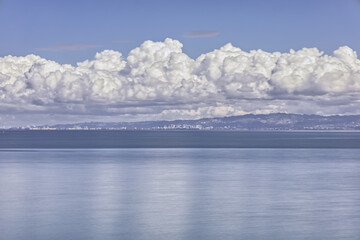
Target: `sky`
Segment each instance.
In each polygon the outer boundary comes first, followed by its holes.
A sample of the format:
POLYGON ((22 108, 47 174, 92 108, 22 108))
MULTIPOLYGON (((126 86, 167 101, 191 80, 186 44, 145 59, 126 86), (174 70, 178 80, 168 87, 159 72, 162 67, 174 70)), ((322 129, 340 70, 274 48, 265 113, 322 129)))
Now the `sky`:
POLYGON ((360 99, 360 64, 356 52, 360 52, 360 0, 276 0, 168 1, 160 0, 102 1, 0 0, 0 127, 69 122, 100 121, 131 121, 169 119, 192 119, 206 117, 217 117, 255 113, 283 112, 330 115, 337 114, 360 114, 358 106, 360 99))

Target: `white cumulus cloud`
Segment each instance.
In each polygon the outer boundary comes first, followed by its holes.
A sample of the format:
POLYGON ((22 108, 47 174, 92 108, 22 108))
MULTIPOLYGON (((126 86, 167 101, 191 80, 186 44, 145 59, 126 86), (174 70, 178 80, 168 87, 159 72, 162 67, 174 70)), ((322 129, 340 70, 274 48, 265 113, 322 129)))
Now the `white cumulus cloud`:
POLYGON ((139 120, 214 117, 253 113, 285 112, 325 114, 360 114, 358 106, 360 99, 360 62, 355 51, 345 46, 334 51, 332 55, 327 55, 315 48, 305 48, 298 51, 292 50, 288 53, 275 52, 271 53, 258 50, 246 52, 229 44, 194 59, 182 52, 182 45, 178 40, 167 39, 163 42, 147 41, 133 50, 125 58, 119 51, 107 50, 97 53, 93 59, 80 62, 76 66, 64 65, 33 55, 22 57, 7 56, 0 58, 0 105, 3 124, 14 121, 6 120, 5 116, 13 115, 22 123, 29 117, 29 123, 57 119, 80 121, 110 117, 113 120, 139 120))

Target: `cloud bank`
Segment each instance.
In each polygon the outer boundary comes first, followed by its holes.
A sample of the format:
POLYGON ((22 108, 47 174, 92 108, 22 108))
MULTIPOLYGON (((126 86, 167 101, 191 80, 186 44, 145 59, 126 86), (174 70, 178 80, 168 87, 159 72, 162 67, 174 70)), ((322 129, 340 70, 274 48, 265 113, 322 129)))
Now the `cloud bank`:
POLYGON ((345 46, 334 51, 332 55, 327 55, 315 48, 305 48, 298 51, 292 50, 288 53, 275 52, 271 53, 258 50, 246 52, 229 44, 193 59, 182 52, 182 45, 178 40, 167 39, 163 42, 146 41, 140 46, 132 50, 125 59, 119 51, 107 50, 97 53, 93 59, 80 62, 76 66, 64 65, 33 55, 22 57, 7 56, 0 58, 0 117, 3 124, 14 121, 10 118, 19 118, 23 122, 35 122, 47 116, 49 120, 83 121, 101 118, 115 120, 183 119, 207 117, 217 117, 253 113, 285 112, 315 114, 360 114, 360 62, 355 51, 345 46))

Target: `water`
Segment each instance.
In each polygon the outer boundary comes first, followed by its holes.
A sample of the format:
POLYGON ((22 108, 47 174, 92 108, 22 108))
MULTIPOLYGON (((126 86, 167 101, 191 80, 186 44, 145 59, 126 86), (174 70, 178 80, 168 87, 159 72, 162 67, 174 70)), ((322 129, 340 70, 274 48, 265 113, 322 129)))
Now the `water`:
MULTIPOLYGON (((64 148, 63 141, 50 143, 63 148, 3 148, 0 152, 0 240, 95 239, 175 239, 324 239, 360 239, 360 148, 326 148, 321 144, 316 148, 124 148, 75 149, 64 148)), ((319 133, 304 138, 323 139, 330 136, 339 147, 344 135, 323 135, 319 133)), ((345 139, 353 138, 355 142, 359 141, 356 134, 345 139)), ((43 137, 43 147, 48 143, 48 137, 43 137)), ((297 138, 296 132, 292 137, 297 138)))
POLYGON ((83 131, 0 131, 0 149, 3 148, 360 148, 360 131, 354 132, 345 131, 341 132, 301 131, 100 131, 83 131))

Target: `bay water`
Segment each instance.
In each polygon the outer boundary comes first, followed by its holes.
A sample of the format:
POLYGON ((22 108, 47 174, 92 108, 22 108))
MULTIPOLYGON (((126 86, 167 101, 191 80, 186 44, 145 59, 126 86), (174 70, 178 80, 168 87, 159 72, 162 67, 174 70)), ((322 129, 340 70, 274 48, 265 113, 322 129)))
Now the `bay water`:
POLYGON ((97 239, 150 239, 284 239, 360 239, 360 132, 191 132, 95 132, 83 131, 69 132, 11 132, 0 133, 0 240, 97 239))

